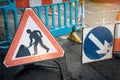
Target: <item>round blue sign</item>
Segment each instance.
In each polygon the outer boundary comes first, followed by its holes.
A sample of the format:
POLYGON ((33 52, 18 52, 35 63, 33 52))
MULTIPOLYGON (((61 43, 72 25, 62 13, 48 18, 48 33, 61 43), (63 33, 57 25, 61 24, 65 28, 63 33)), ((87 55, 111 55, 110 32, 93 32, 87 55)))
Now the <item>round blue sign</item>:
POLYGON ((101 26, 97 26, 99 27, 94 28, 89 32, 85 38, 83 45, 85 47, 83 47, 85 55, 89 58, 95 60, 95 59, 99 59, 103 57, 108 53, 109 53, 109 52, 111 49, 113 45, 113 37, 110 30, 105 27, 101 26))

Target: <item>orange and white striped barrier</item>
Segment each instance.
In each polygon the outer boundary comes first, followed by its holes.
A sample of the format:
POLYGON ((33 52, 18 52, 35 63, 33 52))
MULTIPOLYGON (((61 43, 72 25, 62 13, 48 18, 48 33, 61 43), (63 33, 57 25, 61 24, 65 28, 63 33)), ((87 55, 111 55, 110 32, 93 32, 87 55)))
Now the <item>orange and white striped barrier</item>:
POLYGON ((61 3, 62 2, 71 1, 69 0, 16 0, 16 7, 19 8, 24 8, 29 7, 40 6, 50 4, 61 3))
MULTIPOLYGON (((16 0, 16 7, 19 8, 23 8, 30 7, 39 6, 51 4, 54 4, 64 2, 69 1, 71 0, 16 0)), ((53 8, 49 7, 48 12, 49 15, 52 15, 52 9, 53 8)), ((55 16, 56 15, 59 13, 55 12, 55 16)))

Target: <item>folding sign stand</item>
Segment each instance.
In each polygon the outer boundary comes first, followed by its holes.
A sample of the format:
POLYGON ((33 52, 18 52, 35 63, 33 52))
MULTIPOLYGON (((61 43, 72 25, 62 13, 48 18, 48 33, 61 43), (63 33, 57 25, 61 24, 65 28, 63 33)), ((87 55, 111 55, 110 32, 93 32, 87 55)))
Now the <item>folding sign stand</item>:
POLYGON ((5 66, 5 78, 8 78, 5 80, 13 80, 15 79, 11 79, 13 75, 13 77, 17 74, 23 70, 27 68, 32 68, 36 66, 44 66, 42 67, 53 68, 58 68, 61 76, 61 79, 63 80, 63 78, 66 78, 62 76, 66 76, 66 63, 65 58, 64 60, 65 56, 64 57, 63 56, 64 54, 64 52, 60 46, 59 46, 57 42, 50 33, 42 22, 31 8, 27 8, 24 13, 20 23, 17 31, 9 49, 4 61, 4 63, 7 67, 11 67, 10 68, 6 68, 5 66), (38 64, 40 65, 35 65, 34 61, 35 62, 37 62, 49 59, 60 58, 58 57, 62 57, 61 59, 52 60, 59 66, 45 65, 44 65, 38 64), (15 66, 17 67, 12 67, 15 66), (38 34, 39 32, 39 36, 38 34), (38 51, 37 49, 38 47, 38 51), (11 70, 11 74, 10 72, 11 70), (35 42, 32 42, 33 41, 35 42), (21 66, 22 65, 24 66, 21 66))
MULTIPOLYGON (((19 73, 27 69, 30 69, 40 67, 47 68, 58 69, 59 71, 60 76, 61 80, 65 80, 68 76, 67 75, 67 71, 66 67, 67 69, 66 62, 66 58, 64 55, 64 57, 52 60, 56 65, 57 66, 43 64, 39 63, 39 65, 37 65, 34 63, 23 65, 13 67, 9 67, 9 68, 4 66, 3 64, 2 67, 3 65, 3 70, 2 70, 4 73, 3 72, 4 76, 4 80, 15 80, 15 76, 18 75, 19 75, 19 73)), ((44 77, 46 77, 45 75, 44 77)))

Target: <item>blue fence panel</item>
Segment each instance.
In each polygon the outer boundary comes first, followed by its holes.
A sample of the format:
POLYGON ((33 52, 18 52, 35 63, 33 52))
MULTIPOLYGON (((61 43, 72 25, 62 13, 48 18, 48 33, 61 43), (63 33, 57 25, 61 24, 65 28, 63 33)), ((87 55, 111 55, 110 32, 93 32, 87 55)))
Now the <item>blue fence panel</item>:
MULTIPOLYGON (((46 26, 52 34, 55 37, 70 33, 73 31, 73 27, 75 31, 76 30, 81 30, 82 26, 82 22, 81 22, 79 27, 77 20, 78 16, 78 4, 79 4, 78 0, 72 0, 69 2, 67 2, 52 4, 41 6, 36 6, 31 8, 37 13, 37 14, 45 24, 46 26), (50 17, 48 13, 49 13, 49 7, 53 8, 52 9, 52 14, 50 17), (77 4, 74 6, 71 4, 73 3, 77 4), (56 17, 55 10, 58 13, 56 17)), ((6 1, 7 3, 7 5, 2 5, 0 6, 0 10, 2 10, 4 15, 3 14, 4 18, 4 25, 6 32, 6 40, 2 40, 2 42, 0 39, 0 49, 8 49, 9 47, 10 42, 11 44, 12 38, 10 27, 9 14, 8 16, 9 11, 12 11, 13 12, 14 28, 16 32, 18 26, 19 20, 20 22, 19 16, 22 16, 22 14, 19 14, 19 10, 20 11, 24 12, 24 8, 16 8, 16 5, 14 0, 1 0, 0 3, 6 1)), ((82 6, 82 11, 80 17, 81 15, 81 19, 83 16, 84 6, 82 6)))

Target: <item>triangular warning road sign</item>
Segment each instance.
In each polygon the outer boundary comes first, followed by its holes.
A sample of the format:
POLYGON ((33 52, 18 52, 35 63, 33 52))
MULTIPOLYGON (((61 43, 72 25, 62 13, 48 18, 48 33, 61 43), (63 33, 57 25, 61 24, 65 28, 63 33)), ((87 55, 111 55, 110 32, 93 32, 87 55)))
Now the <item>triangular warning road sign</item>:
POLYGON ((8 52, 4 61, 4 64, 8 67, 24 64, 31 63, 44 60, 49 59, 61 57, 64 55, 64 52, 57 42, 50 33, 47 29, 43 23, 38 17, 35 13, 31 8, 27 8, 24 13, 20 23, 18 29, 14 38, 8 51, 8 52))

